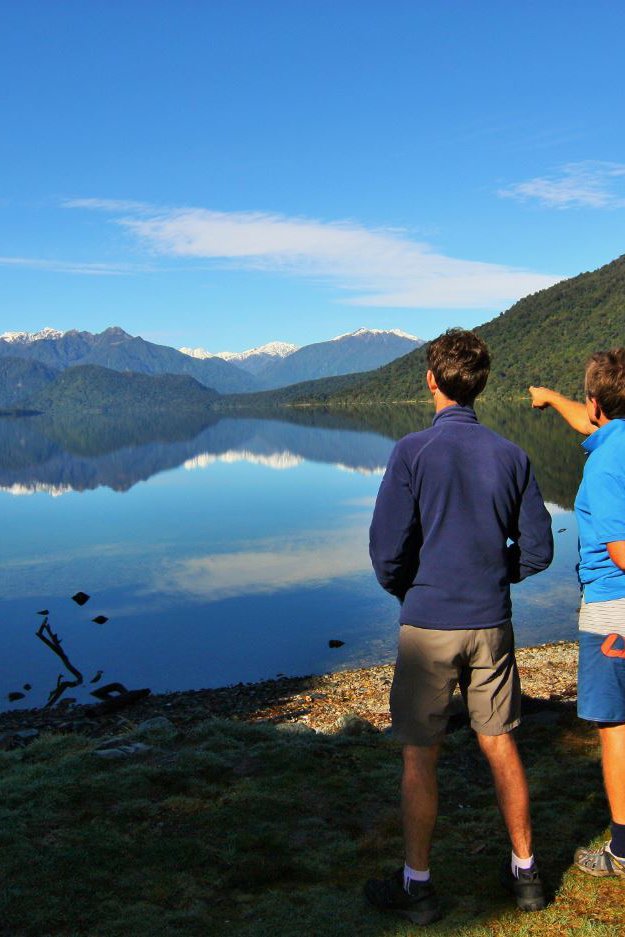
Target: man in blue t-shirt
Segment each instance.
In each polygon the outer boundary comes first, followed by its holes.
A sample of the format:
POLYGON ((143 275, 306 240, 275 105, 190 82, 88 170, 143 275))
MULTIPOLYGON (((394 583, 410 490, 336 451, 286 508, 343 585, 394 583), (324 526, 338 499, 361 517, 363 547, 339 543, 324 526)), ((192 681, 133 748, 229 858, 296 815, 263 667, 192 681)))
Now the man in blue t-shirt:
POLYGON ((430 880, 429 855, 437 811, 437 761, 452 707, 453 691, 458 684, 467 703, 472 727, 493 774, 498 800, 511 839, 512 855, 503 867, 503 881, 522 909, 535 912, 546 905, 533 855, 528 786, 512 730, 520 723, 521 698, 511 619, 510 585, 546 568, 551 561, 553 548, 550 520, 525 451, 481 424, 472 405, 488 379, 490 359, 486 344, 475 334, 455 328, 428 345, 426 381, 436 409, 432 427, 403 437, 394 448, 379 490, 370 531, 370 555, 379 584, 399 599, 400 638, 390 701, 393 733, 403 745, 402 812, 406 853, 404 868, 388 879, 371 879, 365 886, 366 897, 377 909, 400 912, 422 926, 438 919, 441 912, 430 880))
POLYGON ((576 866, 593 876, 625 876, 625 347, 594 354, 587 365, 585 381, 586 403, 581 405, 545 387, 530 387, 533 407, 542 409, 550 405, 574 428, 588 437, 582 445, 589 454, 575 503, 580 549, 579 576, 582 593, 579 623, 578 713, 581 718, 597 723, 601 744, 604 780, 611 813, 611 838, 598 850, 579 848, 575 855, 576 866))

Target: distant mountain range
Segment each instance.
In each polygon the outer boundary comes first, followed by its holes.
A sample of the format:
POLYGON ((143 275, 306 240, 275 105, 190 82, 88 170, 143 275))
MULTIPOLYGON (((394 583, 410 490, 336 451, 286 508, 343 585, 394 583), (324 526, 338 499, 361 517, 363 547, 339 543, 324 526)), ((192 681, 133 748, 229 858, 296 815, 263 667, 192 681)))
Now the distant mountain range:
POLYGON ((266 367, 280 359, 288 356, 299 349, 299 346, 282 342, 273 342, 242 352, 219 352, 214 355, 202 348, 181 348, 180 351, 190 356, 202 359, 217 357, 232 363, 254 375, 258 374, 264 371, 266 367))
MULTIPOLYGON (((58 382, 58 375, 65 370, 92 366, 118 372, 152 376, 165 375, 186 376, 220 394, 244 394, 328 375, 336 375, 365 370, 389 361, 421 345, 421 340, 395 330, 390 331, 361 329, 325 342, 302 347, 276 342, 246 352, 212 355, 202 349, 178 350, 146 341, 140 337, 131 336, 119 327, 111 327, 100 333, 72 330, 64 333, 49 327, 38 332, 6 332, 0 336, 0 407, 7 408, 48 401, 56 407, 61 406, 61 396, 69 393, 70 382, 58 382), (53 397, 41 395, 42 388, 54 380, 59 385, 53 397)), ((133 406, 139 385, 119 382, 119 405, 128 393, 128 406, 133 406)), ((96 371, 82 373, 80 383, 92 406, 94 397, 87 393, 86 380, 95 380, 96 371)), ((145 383, 145 393, 153 400, 157 400, 145 383)), ((112 392, 113 379, 107 386, 107 395, 112 392)), ((104 386, 101 374, 97 382, 101 390, 104 386)))
POLYGON ((361 328, 353 332, 341 335, 330 340, 301 347, 281 342, 273 342, 241 353, 221 352, 214 355, 201 348, 191 349, 182 347, 182 352, 204 360, 219 357, 232 363, 254 375, 263 389, 270 389, 321 378, 365 371, 379 367, 421 346, 424 341, 401 330, 386 330, 361 328))
POLYGON ((170 374, 189 375, 205 386, 222 393, 234 393, 256 390, 258 386, 253 377, 235 366, 219 358, 203 360, 194 359, 170 347, 158 345, 130 335, 120 328, 112 327, 100 333, 73 330, 63 333, 48 328, 31 336, 27 333, 6 333, 0 337, 0 357, 16 357, 36 361, 59 370, 78 365, 95 365, 122 372, 129 371, 144 374, 170 374))

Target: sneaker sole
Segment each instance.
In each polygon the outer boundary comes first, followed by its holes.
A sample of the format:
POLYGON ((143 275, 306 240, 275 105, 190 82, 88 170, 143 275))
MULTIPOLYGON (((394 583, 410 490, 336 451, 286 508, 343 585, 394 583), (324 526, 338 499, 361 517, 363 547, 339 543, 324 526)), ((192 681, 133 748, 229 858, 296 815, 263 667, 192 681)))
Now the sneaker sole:
POLYGON ((501 878, 501 886, 515 899, 518 908, 524 912, 537 912, 545 909, 548 904, 547 900, 544 896, 538 897, 526 898, 516 894, 513 883, 506 878, 501 878))
POLYGON ((427 913, 405 910, 401 910, 394 912, 400 914, 412 923, 422 926, 427 926, 440 920, 443 916, 440 911, 434 912, 425 912, 427 913))
POLYGON ((530 900, 517 898, 516 902, 519 909, 524 912, 536 912, 544 910, 547 906, 547 902, 545 899, 537 900, 536 899, 530 900))
POLYGON ((590 875, 594 877, 625 877, 625 872, 591 869, 585 866, 575 863, 575 867, 580 871, 587 875, 590 875))

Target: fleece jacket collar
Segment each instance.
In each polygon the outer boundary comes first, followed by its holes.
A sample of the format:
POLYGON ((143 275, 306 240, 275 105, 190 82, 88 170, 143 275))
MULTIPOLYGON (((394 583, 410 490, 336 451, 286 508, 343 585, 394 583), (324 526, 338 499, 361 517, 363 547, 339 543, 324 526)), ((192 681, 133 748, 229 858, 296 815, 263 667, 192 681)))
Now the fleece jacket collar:
POLYGON ((474 409, 470 406, 451 405, 437 412, 433 419, 433 426, 443 423, 451 422, 456 423, 473 423, 477 424, 479 422, 474 409))

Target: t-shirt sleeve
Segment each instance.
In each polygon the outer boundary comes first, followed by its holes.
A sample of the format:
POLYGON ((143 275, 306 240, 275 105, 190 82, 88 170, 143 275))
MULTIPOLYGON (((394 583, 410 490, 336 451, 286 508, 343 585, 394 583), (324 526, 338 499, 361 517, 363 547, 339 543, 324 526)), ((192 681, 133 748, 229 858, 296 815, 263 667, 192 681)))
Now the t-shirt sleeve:
POLYGON ((616 541, 625 541, 625 478, 608 471, 599 471, 592 474, 586 487, 586 493, 590 509, 591 524, 598 542, 607 544, 616 541))

